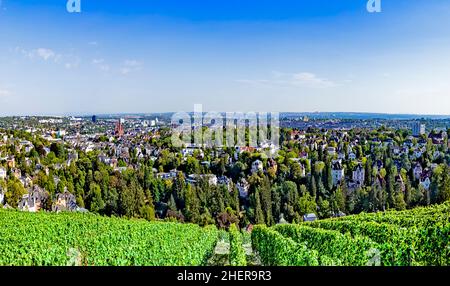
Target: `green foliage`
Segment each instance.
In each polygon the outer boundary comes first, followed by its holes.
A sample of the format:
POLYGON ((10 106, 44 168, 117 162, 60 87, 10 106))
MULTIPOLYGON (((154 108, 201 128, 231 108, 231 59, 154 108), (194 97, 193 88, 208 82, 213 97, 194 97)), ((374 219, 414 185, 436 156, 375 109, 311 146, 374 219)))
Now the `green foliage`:
POLYGON ((22 198, 27 192, 21 183, 16 179, 12 179, 14 180, 9 180, 7 184, 7 191, 5 195, 5 202, 11 206, 17 206, 17 205, 22 198))
POLYGON ((317 251, 313 250, 309 250, 305 244, 296 242, 289 238, 284 237, 279 233, 274 230, 262 225, 254 226, 252 233, 252 248, 258 252, 263 264, 269 266, 319 266, 319 260, 317 251))
POLYGON ((230 246, 230 254, 229 258, 231 267, 232 266, 246 266, 247 264, 245 251, 243 247, 243 239, 241 234, 238 230, 236 226, 237 225, 232 224, 229 230, 230 246))
POLYGON ((366 237, 374 242, 379 244, 377 248, 380 252, 380 261, 381 265, 390 266, 405 266, 415 264, 413 254, 414 256, 414 251, 412 247, 412 240, 407 230, 403 229, 387 224, 380 224, 376 222, 339 221, 335 220, 324 220, 305 224, 308 226, 328 230, 332 230, 355 237, 366 237))
POLYGON ((368 264, 371 258, 369 254, 371 250, 379 248, 379 246, 368 238, 359 236, 352 237, 347 234, 342 234, 336 231, 319 229, 309 227, 300 225, 278 225, 272 229, 274 229, 284 236, 290 238, 298 243, 305 243, 308 248, 315 250, 319 253, 320 257, 325 256, 332 259, 337 265, 342 265, 363 266, 368 264))
POLYGON ((207 260, 211 256, 217 241, 218 232, 215 227, 202 228, 196 225, 188 224, 149 222, 141 220, 130 220, 114 218, 107 218, 89 214, 65 213, 56 214, 40 213, 35 214, 13 211, 0 210, 0 265, 20 265, 29 266, 52 265, 59 266, 72 265, 107 266, 113 265, 122 266, 194 266, 205 265, 207 260))
POLYGON ((412 210, 402 211, 391 211, 380 213, 363 214, 334 219, 329 219, 312 222, 307 222, 297 225, 278 225, 271 228, 256 226, 252 234, 252 241, 254 248, 258 250, 264 265, 306 265, 299 262, 289 255, 302 245, 312 253, 316 253, 316 258, 319 265, 346 265, 350 266, 363 265, 403 266, 418 265, 450 265, 450 202, 438 206, 417 208, 412 210))

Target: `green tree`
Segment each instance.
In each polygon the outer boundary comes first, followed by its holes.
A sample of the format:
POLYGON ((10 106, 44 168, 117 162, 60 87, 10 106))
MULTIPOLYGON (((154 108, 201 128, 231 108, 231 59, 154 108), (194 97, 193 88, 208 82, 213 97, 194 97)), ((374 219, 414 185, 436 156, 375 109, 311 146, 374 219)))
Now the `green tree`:
POLYGON ((102 197, 101 190, 100 186, 99 185, 95 183, 91 183, 89 193, 89 207, 90 211, 99 213, 100 212, 104 209, 105 205, 105 204, 102 197))
POLYGON ((260 196, 258 189, 254 194, 255 202, 255 223, 258 224, 264 224, 265 222, 264 218, 264 214, 262 210, 260 196))
POLYGON ((185 216, 188 221, 199 224, 201 222, 200 209, 200 201, 197 196, 196 193, 196 189, 192 188, 192 186, 188 184, 185 196, 185 216))
POLYGON ((27 192, 21 183, 17 179, 13 178, 8 181, 7 186, 7 191, 5 194, 5 202, 12 207, 17 208, 19 202, 22 198, 27 192))
POLYGON ((298 211, 300 215, 303 215, 311 213, 316 213, 317 211, 317 206, 315 200, 315 198, 311 196, 308 192, 305 192, 300 198, 298 204, 298 211))

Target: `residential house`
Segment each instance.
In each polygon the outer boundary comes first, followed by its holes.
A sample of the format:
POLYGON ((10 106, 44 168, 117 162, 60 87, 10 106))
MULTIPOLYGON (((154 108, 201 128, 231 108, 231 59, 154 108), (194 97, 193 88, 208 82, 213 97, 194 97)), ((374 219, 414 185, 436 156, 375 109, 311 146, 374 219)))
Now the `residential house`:
POLYGON ((447 137, 447 133, 446 132, 441 130, 440 132, 436 133, 437 132, 432 132, 430 133, 428 138, 431 139, 433 144, 436 145, 442 145, 447 137))
POLYGON ((251 172, 254 173, 259 172, 257 171, 262 171, 263 169, 263 162, 261 160, 257 160, 253 162, 251 168, 251 172))
POLYGON ((15 159, 12 155, 12 157, 8 157, 7 162, 6 162, 8 167, 11 168, 15 168, 15 159))
POLYGON ((423 154, 421 150, 419 149, 415 149, 413 153, 413 158, 417 159, 421 158, 423 154))
POLYGON ((364 185, 365 177, 365 170, 362 164, 360 163, 359 163, 353 172, 352 177, 353 181, 360 187, 364 185))
POLYGON ((6 179, 7 175, 7 170, 5 168, 1 167, 0 168, 0 179, 6 179))
POLYGON ((0 186, 0 204, 1 206, 4 202, 5 194, 4 195, 4 191, 0 186))
POLYGON ((328 147, 327 150, 328 154, 332 156, 336 154, 336 148, 334 147, 328 147))
POLYGON ((270 158, 269 157, 268 164, 268 168, 273 169, 275 172, 276 174, 278 166, 276 161, 274 159, 270 158))
POLYGON ((394 144, 394 140, 392 138, 388 138, 384 141, 384 145, 387 146, 393 146, 394 144))
POLYGON ((52 211, 57 212, 66 211, 73 212, 77 211, 82 212, 86 212, 88 211, 84 209, 77 206, 76 199, 74 195, 67 191, 63 192, 65 193, 57 193, 55 201, 52 207, 52 211))
POLYGON ((292 140, 296 140, 305 139, 306 137, 306 133, 304 131, 296 130, 292 130, 291 134, 290 135, 290 139, 292 140))
POLYGON ((231 191, 231 187, 232 181, 231 179, 225 176, 221 176, 217 178, 217 184, 222 185, 228 186, 227 187, 230 192, 231 191))
POLYGON ((239 192, 239 196, 242 198, 247 198, 248 196, 249 189, 250 185, 249 184, 245 179, 241 179, 241 181, 236 184, 236 186, 239 192))
POLYGON ((195 184, 199 182, 199 180, 203 180, 207 182, 208 182, 209 185, 217 185, 218 181, 218 180, 217 176, 210 174, 201 175, 195 174, 191 174, 186 178, 186 182, 190 184, 195 184))
POLYGON ((156 177, 160 179, 173 179, 177 177, 177 175, 178 171, 174 169, 167 173, 160 173, 156 174, 156 177))
POLYGON ((21 176, 19 179, 19 180, 24 187, 27 188, 32 186, 33 182, 32 183, 32 178, 28 175, 24 176, 21 176))
POLYGON ((427 140, 423 138, 420 138, 418 141, 418 145, 422 147, 423 147, 427 144, 427 140))
POLYGON ((343 167, 341 162, 339 161, 335 161, 332 165, 332 171, 333 185, 335 186, 339 184, 341 182, 345 175, 344 172, 344 167, 343 167))
POLYGON ((430 176, 429 174, 424 174, 423 176, 422 174, 420 181, 420 185, 422 185, 423 186, 425 190, 429 190, 431 185, 431 181, 430 176))
POLYGON ((316 214, 312 213, 310 213, 303 216, 303 221, 307 222, 311 222, 317 220, 317 218, 316 214))
POLYGON ((398 146, 394 146, 392 150, 393 154, 398 156, 399 155, 401 154, 401 148, 398 146))
POLYGON ((413 171, 413 173, 415 180, 419 180, 421 178, 423 171, 423 169, 420 163, 417 163, 414 168, 413 171))
POLYGON ((47 201, 49 197, 49 194, 43 189, 37 186, 36 186, 29 190, 28 194, 25 194, 19 202, 18 207, 18 209, 22 211, 33 212, 38 212, 44 205, 45 201, 47 201))
POLYGON ((413 147, 414 144, 413 143, 412 139, 406 139, 403 144, 403 146, 409 148, 413 147))

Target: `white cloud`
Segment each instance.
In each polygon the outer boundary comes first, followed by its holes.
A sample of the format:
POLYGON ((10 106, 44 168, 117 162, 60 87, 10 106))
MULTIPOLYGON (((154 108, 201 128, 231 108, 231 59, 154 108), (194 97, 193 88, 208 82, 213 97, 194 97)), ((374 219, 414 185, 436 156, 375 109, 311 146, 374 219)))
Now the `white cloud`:
POLYGON ((338 84, 330 80, 320 77, 315 74, 310 72, 290 73, 284 73, 276 71, 272 71, 272 79, 245 79, 237 80, 237 82, 248 84, 264 86, 279 87, 296 87, 319 88, 328 88, 337 86, 338 84))
POLYGON ((72 69, 78 67, 78 63, 76 62, 72 63, 68 62, 70 63, 65 63, 64 65, 66 69, 72 69))
POLYGON ((29 50, 25 49, 21 47, 15 47, 15 52, 20 54, 25 57, 31 59, 39 59, 45 61, 52 61, 56 63, 60 63, 60 62, 63 57, 63 55, 57 53, 53 50, 48 48, 40 48, 29 50))
POLYGON ((101 70, 105 72, 108 72, 110 70, 110 66, 107 64, 106 63, 104 59, 93 59, 92 62, 93 65, 97 67, 101 70))
POLYGON ((323 88, 336 86, 337 85, 333 82, 327 79, 321 78, 316 75, 312 73, 307 72, 303 72, 301 73, 297 73, 292 75, 291 78, 291 83, 295 85, 299 85, 304 86, 316 88, 323 88))
POLYGON ((92 62, 94 65, 100 64, 104 63, 104 59, 93 59, 92 62))
POLYGON ((94 41, 92 41, 88 43, 88 45, 93 46, 98 46, 98 42, 94 41))
POLYGON ((135 60, 126 60, 124 63, 125 66, 132 67, 137 67, 141 66, 141 63, 135 60))
POLYGON ((123 75, 126 75, 132 72, 138 71, 141 70, 142 67, 142 63, 138 61, 134 60, 125 60, 120 69, 120 73, 123 75))
POLYGON ((65 54, 58 53, 53 50, 49 48, 40 48, 29 50, 25 49, 21 47, 17 47, 13 50, 17 53, 21 54, 22 56, 31 60, 36 60, 34 59, 40 60, 46 62, 58 64, 63 66, 67 69, 72 69, 78 67, 81 61, 78 56, 71 53, 65 54))
POLYGON ((64 63, 64 67, 67 69, 73 69, 78 67, 81 61, 81 60, 77 55, 71 54, 67 54, 69 55, 64 55, 61 59, 64 63))
POLYGON ((56 55, 54 51, 50 49, 43 48, 39 48, 33 51, 32 52, 38 56, 46 61, 53 58, 56 58, 56 55))
POLYGON ((9 90, 0 88, 0 99, 3 99, 8 97, 12 94, 11 93, 9 90))

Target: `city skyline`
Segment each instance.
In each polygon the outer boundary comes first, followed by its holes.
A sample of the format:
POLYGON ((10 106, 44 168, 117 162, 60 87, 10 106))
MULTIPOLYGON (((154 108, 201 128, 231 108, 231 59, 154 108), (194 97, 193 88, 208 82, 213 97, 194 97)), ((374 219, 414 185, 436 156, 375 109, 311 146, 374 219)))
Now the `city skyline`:
POLYGON ((66 1, 14 1, 2 0, 0 6, 0 92, 1 115, 46 115, 173 112, 190 111, 195 103, 202 103, 205 110, 231 111, 330 112, 361 112, 394 114, 447 115, 450 104, 450 25, 449 21, 450 3, 438 0, 426 1, 382 0, 382 13, 367 13, 365 0, 339 1, 245 1, 226 1, 184 3, 180 1, 128 1, 126 6, 117 1, 82 0, 82 13, 65 12, 66 1))

